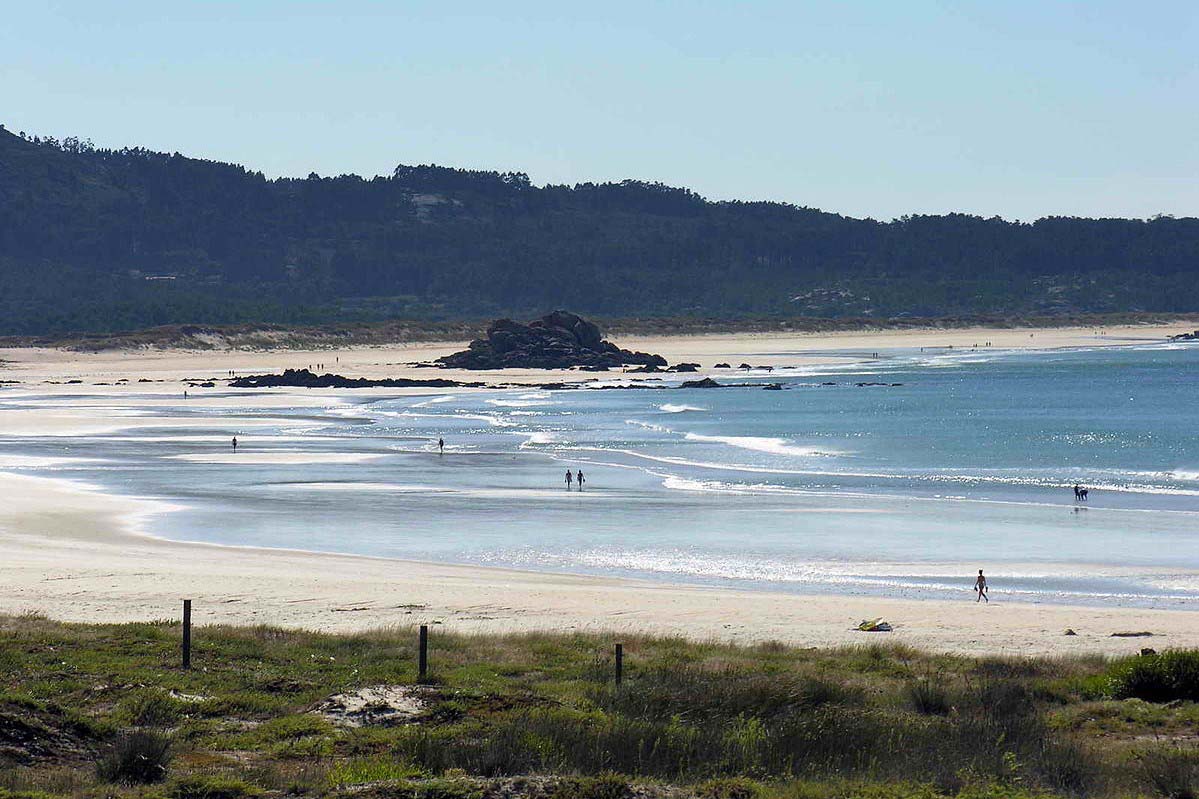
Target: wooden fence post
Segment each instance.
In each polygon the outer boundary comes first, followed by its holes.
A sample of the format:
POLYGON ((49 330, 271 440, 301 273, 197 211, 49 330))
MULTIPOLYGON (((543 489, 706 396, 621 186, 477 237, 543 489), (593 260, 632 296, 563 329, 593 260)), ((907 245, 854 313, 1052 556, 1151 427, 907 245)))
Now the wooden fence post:
POLYGON ((428 654, 428 627, 422 624, 419 629, 418 679, 419 682, 424 682, 427 678, 428 654))
POLYGON ((191 665, 191 621, 192 599, 183 600, 182 665, 183 669, 190 669, 191 665))

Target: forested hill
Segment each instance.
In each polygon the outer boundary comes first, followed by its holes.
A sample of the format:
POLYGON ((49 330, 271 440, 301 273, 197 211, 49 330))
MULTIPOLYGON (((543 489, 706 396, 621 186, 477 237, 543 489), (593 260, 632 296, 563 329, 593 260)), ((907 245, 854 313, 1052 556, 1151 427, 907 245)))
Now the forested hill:
POLYGON ((243 167, 139 149, 104 150, 76 140, 32 139, 0 129, 0 334, 124 329, 171 323, 314 322, 398 317, 439 319, 538 314, 557 306, 596 316, 940 316, 970 314, 1016 315, 1114 311, 1199 312, 1199 218, 1147 220, 1052 218, 1025 224, 965 215, 911 216, 884 223, 775 203, 708 201, 688 190, 639 181, 537 187, 522 173, 478 172, 431 166, 398 166, 391 177, 321 177, 270 179, 243 167))

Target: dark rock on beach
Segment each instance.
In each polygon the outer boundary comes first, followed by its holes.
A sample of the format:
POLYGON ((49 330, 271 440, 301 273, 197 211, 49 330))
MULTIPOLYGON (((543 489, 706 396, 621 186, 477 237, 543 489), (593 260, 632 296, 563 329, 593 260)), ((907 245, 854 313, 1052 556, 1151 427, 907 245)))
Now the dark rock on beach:
POLYGON ((239 377, 230 381, 229 386, 239 388, 287 387, 324 388, 355 388, 378 387, 398 388, 419 387, 449 388, 454 387, 485 387, 483 382, 464 382, 441 378, 425 379, 391 378, 381 379, 351 378, 329 373, 318 375, 306 369, 289 369, 280 374, 268 374, 239 377))
POLYGON ((727 387, 723 384, 721 384, 711 378, 704 378, 704 379, 692 381, 685 381, 678 387, 683 389, 692 388, 722 388, 727 387))
POLYGON ((718 363, 714 365, 714 368, 721 368, 726 369, 733 368, 727 363, 718 363))
POLYGON ((618 367, 629 365, 667 367, 667 361, 660 355, 624 350, 603 339, 601 332, 595 324, 567 311, 556 311, 526 325, 507 319, 496 320, 488 326, 485 337, 471 342, 468 349, 437 359, 436 363, 442 367, 481 370, 509 368, 564 369, 576 367, 618 367))

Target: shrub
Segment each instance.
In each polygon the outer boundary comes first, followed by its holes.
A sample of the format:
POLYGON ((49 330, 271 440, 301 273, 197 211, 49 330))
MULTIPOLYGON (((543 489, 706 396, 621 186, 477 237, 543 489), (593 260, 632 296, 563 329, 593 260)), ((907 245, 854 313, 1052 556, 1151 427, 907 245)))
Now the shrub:
POLYGON ((1168 749, 1143 753, 1137 757, 1137 765, 1143 780, 1160 796, 1166 799, 1196 799, 1199 795, 1199 753, 1180 749, 1168 749))
POLYGON ((139 731, 120 736, 97 762, 97 775, 106 781, 130 784, 141 784, 158 782, 165 778, 172 756, 170 738, 159 733, 146 731, 139 731))
POLYGON ((119 720, 135 726, 169 726, 178 722, 183 717, 185 703, 163 692, 148 690, 133 694, 120 703, 117 713, 119 720))
POLYGON ((927 715, 947 715, 951 709, 951 705, 948 693, 942 686, 934 683, 929 679, 921 679, 910 684, 907 689, 907 697, 911 706, 915 711, 927 715))
POLYGON ((757 799, 761 794, 761 790, 757 784, 744 778, 734 777, 710 780, 697 786, 694 794, 697 799, 757 799))
POLYGON ((258 788, 233 777, 221 775, 211 775, 193 774, 173 780, 166 793, 173 799, 244 799, 257 796, 263 792, 258 788))
POLYGON ((1199 701, 1199 650, 1174 650, 1159 654, 1135 656, 1118 662, 1110 670, 1109 690, 1112 697, 1118 699, 1137 698, 1152 702, 1164 702, 1176 700, 1199 701))
POLYGON ((379 782, 405 780, 422 776, 422 770, 408 762, 385 758, 355 758, 335 765, 329 772, 326 779, 329 785, 336 788, 379 782))
POLYGON ((628 781, 614 774, 605 774, 597 777, 572 778, 559 781, 550 794, 550 799, 632 799, 633 793, 628 781))

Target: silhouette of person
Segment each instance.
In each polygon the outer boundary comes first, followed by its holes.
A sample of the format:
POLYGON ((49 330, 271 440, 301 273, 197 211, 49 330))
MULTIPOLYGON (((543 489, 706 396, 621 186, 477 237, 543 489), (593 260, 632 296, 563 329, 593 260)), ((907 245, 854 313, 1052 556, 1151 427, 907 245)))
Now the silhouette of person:
POLYGON ((585 481, 584 475, 582 471, 578 469, 577 476, 577 480, 578 488, 580 491, 583 489, 583 485, 585 481))
POLYGON ((978 596, 975 602, 984 601, 989 604, 989 598, 987 595, 988 589, 987 582, 982 569, 980 569, 974 586, 978 596))
POLYGON ((1079 484, 1075 484, 1073 488, 1074 492, 1075 500, 1078 501, 1081 497, 1081 487, 1079 484))
POLYGON ((565 483, 568 490, 572 487, 573 475, 571 471, 567 468, 565 475, 565 483))
POLYGON ((232 448, 235 452, 236 450, 238 445, 238 441, 236 436, 233 436, 231 444, 232 444, 232 448))
POLYGON ((439 438, 438 443, 439 451, 440 455, 444 453, 444 442, 443 438, 439 438))

